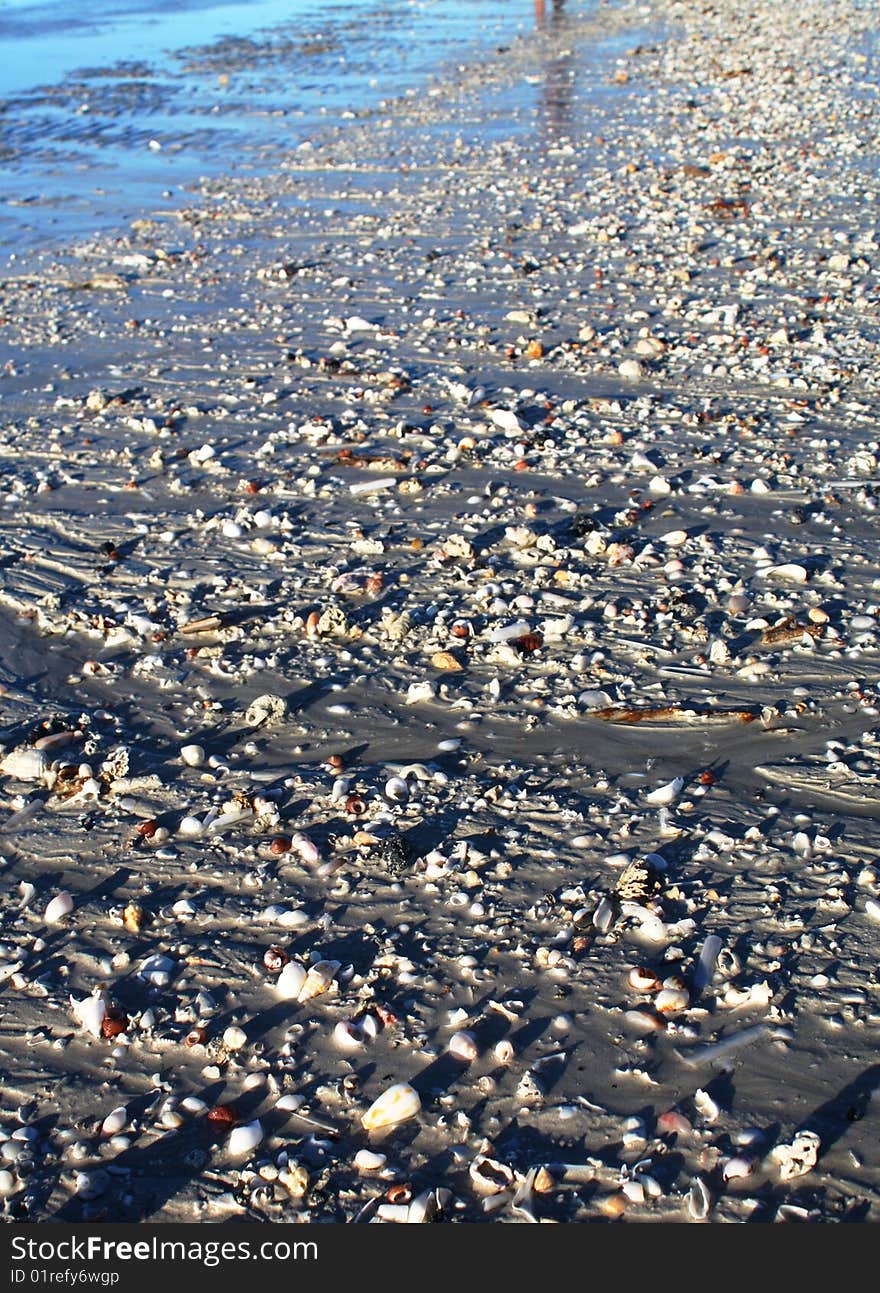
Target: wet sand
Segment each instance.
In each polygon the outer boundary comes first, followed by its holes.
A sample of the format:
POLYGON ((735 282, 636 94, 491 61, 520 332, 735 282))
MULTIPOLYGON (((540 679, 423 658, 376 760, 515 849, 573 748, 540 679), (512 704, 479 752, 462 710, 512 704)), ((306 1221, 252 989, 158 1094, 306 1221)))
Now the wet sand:
POLYGON ((12 1219, 423 1221, 877 1220, 879 1156, 876 1139, 878 702, 877 469, 876 14, 850 0, 782 6, 758 0, 746 13, 689 4, 603 5, 592 18, 546 25, 280 155, 274 174, 208 179, 183 207, 144 212, 128 227, 32 255, 3 278, 2 499, 0 506, 2 963, 3 1203, 12 1219), (405 1084, 402 1122, 374 1131, 364 1113, 391 1085, 405 1084))

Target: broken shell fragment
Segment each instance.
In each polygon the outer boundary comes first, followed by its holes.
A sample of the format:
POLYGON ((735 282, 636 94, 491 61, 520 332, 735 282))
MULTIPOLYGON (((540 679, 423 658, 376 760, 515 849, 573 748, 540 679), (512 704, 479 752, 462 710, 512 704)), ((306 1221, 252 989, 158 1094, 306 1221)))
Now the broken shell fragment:
POLYGON ((21 781, 39 781, 45 778, 49 767, 49 760, 43 751, 33 748, 23 748, 12 751, 5 756, 0 764, 0 770, 6 775, 21 781))
POLYGON ((337 961, 323 960, 312 965, 307 972, 298 996, 298 1001, 304 1002, 327 991, 332 983, 341 963, 337 961))
POLYGON ((421 1107, 421 1100, 417 1091, 407 1083, 397 1083, 386 1089, 362 1116, 362 1125, 368 1132, 396 1125, 417 1115, 421 1107))
POLYGON ((809 1174, 817 1164, 821 1147, 821 1138, 816 1132, 809 1130, 800 1130, 795 1135, 790 1144, 779 1144, 773 1148, 768 1156, 769 1162, 776 1167, 780 1181, 787 1181, 809 1174))
POLYGON ((492 1195, 500 1193, 512 1186, 514 1181, 514 1174, 512 1169, 506 1164, 485 1155, 481 1155, 473 1160, 468 1170, 472 1186, 476 1192, 482 1195, 492 1195))

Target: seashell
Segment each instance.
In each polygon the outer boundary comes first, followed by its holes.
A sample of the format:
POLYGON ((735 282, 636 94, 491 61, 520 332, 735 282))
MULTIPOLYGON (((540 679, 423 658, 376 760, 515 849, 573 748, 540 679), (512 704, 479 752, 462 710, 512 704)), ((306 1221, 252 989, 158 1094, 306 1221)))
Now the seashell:
POLYGON ((448 1044, 448 1051, 454 1058, 469 1064, 479 1056, 479 1050, 476 1039, 473 1033, 464 1031, 454 1033, 448 1044))
POLYGON ((375 1172, 384 1167, 387 1161, 387 1156, 383 1154, 366 1149, 361 1149, 356 1154, 353 1161, 356 1169, 361 1173, 375 1172))
POLYGON ((627 979, 630 987, 641 993, 655 993, 661 989, 661 981, 653 972, 643 967, 634 967, 628 972, 627 979))
POLYGON ((601 933, 606 933, 610 928, 614 918, 614 905, 607 896, 603 896, 593 913, 592 920, 593 926, 601 933))
POLYGON ((206 754, 205 748, 197 744, 187 744, 180 748, 180 757, 187 766, 193 767, 197 767, 201 765, 205 762, 206 754))
POLYGON ((440 1195, 444 1193, 432 1188, 416 1197, 409 1205, 406 1220, 408 1224, 430 1223, 434 1221, 441 1207, 440 1195))
POLYGON ((666 1028, 666 1023, 664 1019, 649 1009, 637 1008, 624 1011, 624 1021, 629 1028, 641 1035, 647 1035, 654 1032, 663 1032, 666 1028))
POLYGON ((722 1169, 722 1175, 724 1182, 744 1178, 751 1174, 754 1169, 755 1164, 754 1160, 742 1155, 738 1155, 725 1163, 722 1169))
POLYGON ((32 748, 22 748, 12 751, 6 755, 0 763, 0 770, 6 775, 21 781, 38 781, 44 779, 49 767, 49 761, 46 755, 40 750, 32 748))
POLYGON ((417 1115, 421 1107, 421 1098, 413 1087, 407 1083, 396 1083, 384 1091, 361 1117, 362 1125, 368 1132, 396 1125, 417 1115))
POLYGON ((306 981, 307 973, 304 967, 298 962, 291 960, 283 968, 274 986, 279 995, 286 1000, 299 1000, 300 993, 306 981))
POLYGON ((463 667, 459 660, 451 653, 447 651, 437 651, 431 657, 431 664, 433 668, 443 671, 461 671, 463 667))
POLYGON ((702 1220, 707 1217, 712 1205, 712 1199, 705 1182, 699 1177, 694 1177, 688 1193, 688 1210, 692 1218, 696 1220, 702 1220))
POLYGON ((484 1155, 480 1155, 470 1163, 469 1176, 474 1190, 481 1195, 492 1195, 500 1193, 511 1187, 514 1181, 514 1174, 512 1169, 507 1165, 484 1155))
POLYGON ((648 793, 645 797, 646 802, 653 805, 669 805, 677 799, 684 785, 684 778, 678 777, 648 793))
POLYGON ((694 1104, 697 1111, 704 1120, 709 1123, 714 1123, 718 1118, 720 1114, 720 1108, 711 1096, 705 1090, 698 1088, 694 1094, 694 1104))
POLYGON ((362 1030, 355 1024, 350 1021, 341 1021, 334 1027, 333 1040, 338 1049, 349 1051, 355 1050, 363 1045, 366 1039, 362 1030))
POLYGON ((809 573, 806 567, 797 563, 786 563, 764 570, 765 578, 773 578, 800 584, 804 584, 808 581, 809 573))
POLYGON ((293 1093, 287 1093, 279 1098, 274 1107, 276 1111, 287 1112, 294 1112, 300 1108, 305 1102, 304 1098, 301 1094, 293 1093))
POLYGON ((155 986, 163 987, 169 984, 177 968, 175 961, 161 954, 155 954, 146 958, 137 973, 139 977, 155 986))
POLYGON ((493 1049, 493 1054, 496 1062, 504 1066, 509 1065, 513 1060, 515 1053, 515 1049, 512 1043, 506 1039, 502 1039, 497 1043, 493 1049))
POLYGON ((397 776, 393 776, 387 781, 384 788, 384 793, 387 799, 393 802, 405 802, 409 797, 409 789, 408 784, 404 778, 397 776))
POLYGON ((771 1162, 777 1166, 780 1180, 787 1181, 810 1173, 817 1164, 822 1141, 816 1132, 808 1130, 800 1130, 795 1135, 790 1145, 786 1144, 777 1145, 768 1156, 771 1162))
POLYGON ((111 1111, 105 1118, 101 1126, 101 1134, 108 1137, 112 1137, 121 1131, 125 1126, 128 1120, 128 1112, 126 1106, 119 1106, 111 1111))
POLYGON ((263 1129, 260 1121, 256 1120, 250 1123, 235 1127, 229 1136, 228 1147, 229 1154, 233 1157, 243 1157, 251 1153, 262 1141, 264 1137, 263 1129))
POLYGON ((75 1020, 96 1039, 100 1039, 102 1035, 102 1027, 107 1011, 107 1004, 103 997, 94 995, 78 1001, 71 995, 70 1002, 75 1020))
POLYGON ((712 980, 719 954, 722 948, 722 940, 716 935, 709 935, 704 941, 700 951, 697 964, 692 977, 692 985, 695 999, 712 980))
POLYGON ((659 871, 646 857, 628 863, 616 882, 616 891, 621 899, 642 902, 656 893, 660 887, 659 871))
POLYGON ((44 919, 47 924, 57 923, 72 911, 74 904, 72 895, 67 891, 63 891, 58 894, 48 903, 44 913, 44 919))
POLYGON ((657 1130, 663 1134, 687 1134, 693 1130, 692 1125, 686 1117, 676 1110, 668 1110, 658 1116, 657 1121, 657 1130))
POLYGON ((195 839, 201 836, 203 832, 203 824, 199 819, 192 815, 188 815, 183 818, 179 824, 177 833, 182 837, 195 839))
POLYGON ((231 1051, 236 1051, 241 1049, 246 1045, 248 1040, 247 1035, 244 1030, 237 1026, 230 1026, 223 1032, 223 1042, 227 1049, 231 1051))
POLYGON ((297 832, 291 838, 291 850, 296 852, 303 861, 312 864, 316 863, 320 861, 321 855, 317 845, 303 833, 297 832))
POLYGON ((341 963, 337 961, 322 960, 316 963, 309 968, 299 993, 298 1001, 304 1002, 327 991, 330 986, 341 963))

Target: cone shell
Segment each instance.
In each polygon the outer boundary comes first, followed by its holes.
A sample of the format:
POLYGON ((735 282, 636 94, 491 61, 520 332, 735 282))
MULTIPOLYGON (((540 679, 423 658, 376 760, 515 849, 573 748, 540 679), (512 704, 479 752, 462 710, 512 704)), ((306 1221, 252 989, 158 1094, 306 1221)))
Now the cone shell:
POLYGON ((363 1115, 361 1121, 365 1130, 372 1131, 398 1124, 415 1116, 421 1108, 421 1099, 413 1087, 406 1083, 397 1083, 388 1088, 370 1107, 363 1115))

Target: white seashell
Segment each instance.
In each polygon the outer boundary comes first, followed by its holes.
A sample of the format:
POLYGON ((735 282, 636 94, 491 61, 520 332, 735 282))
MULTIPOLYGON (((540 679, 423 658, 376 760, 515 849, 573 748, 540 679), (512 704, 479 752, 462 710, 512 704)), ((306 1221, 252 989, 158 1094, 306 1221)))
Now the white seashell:
POLYGON ((307 976, 305 968, 299 963, 291 960, 283 968, 275 984, 275 989, 282 998, 288 1000, 298 1000, 307 976))
POLYGON ((802 565, 795 563, 785 563, 768 569, 763 572, 766 578, 774 578, 803 585, 808 581, 809 575, 808 570, 802 565))
POLYGON ((102 1034, 102 1025, 105 1018, 107 1009, 105 1000, 100 996, 91 996, 78 1001, 71 995, 70 1000, 74 1017, 79 1024, 96 1039, 100 1039, 102 1034))
POLYGON ((665 805, 674 802, 678 797, 684 785, 683 778, 678 777, 670 782, 663 785, 648 793, 645 797, 647 803, 654 805, 665 805))
POLYGON ((627 979, 630 987, 636 991, 644 994, 658 992, 661 987, 661 982, 653 972, 643 967, 634 967, 628 972, 627 979))
POLYGON ((729 1160, 723 1167, 722 1172, 722 1176, 725 1181, 744 1178, 751 1174, 754 1168, 754 1160, 748 1158, 740 1155, 729 1160))
POLYGON ((470 1063, 478 1057, 479 1051, 476 1038, 472 1032, 461 1031, 455 1033, 450 1039, 448 1045, 448 1052, 455 1058, 466 1063, 470 1063))
POLYGON ((195 744, 188 744, 180 748, 180 757, 187 766, 194 767, 200 766, 205 762, 206 756, 206 751, 201 745, 195 744))
POLYGON ((406 1222, 410 1224, 428 1223, 434 1220, 438 1212, 439 1204, 436 1190, 432 1189, 424 1192, 411 1201, 408 1208, 406 1222))
POLYGON ((128 1120, 128 1114, 126 1106, 119 1106, 112 1110, 105 1118, 101 1127, 101 1133, 108 1137, 114 1136, 124 1128, 128 1120))
POLYGON ((694 1095, 694 1105, 701 1117, 708 1123, 714 1123, 720 1115, 720 1108, 711 1096, 705 1090, 698 1088, 694 1095))
POLYGON ((417 1115, 421 1107, 421 1098, 414 1088, 407 1083, 397 1083, 386 1089, 362 1116, 362 1125, 368 1132, 396 1125, 417 1115))
POLYGON ((72 911, 74 905, 72 895, 67 891, 62 891, 53 898, 47 905, 44 915, 45 922, 49 924, 57 923, 72 911))
POLYGON ((485 1155, 481 1155, 474 1159, 469 1168, 469 1176, 474 1190, 481 1195, 493 1195, 503 1192, 513 1185, 514 1179, 513 1170, 507 1165, 485 1155))
POLYGON ((664 988, 657 995, 654 1000, 655 1009, 662 1014, 674 1014, 686 1009, 689 1003, 689 995, 686 989, 680 988, 664 988))
POLYGON ((817 1164, 822 1142, 818 1134, 809 1130, 801 1130, 796 1133, 790 1145, 784 1144, 778 1145, 771 1151, 769 1158, 778 1168, 780 1181, 787 1181, 808 1174, 817 1164))
POLYGON ((178 827, 178 835, 187 838, 197 838, 201 836, 203 832, 203 824, 199 819, 191 815, 187 815, 181 821, 178 827))
POLYGON ((250 1123, 234 1128, 229 1136, 228 1147, 229 1154, 233 1157, 242 1157, 251 1153, 262 1141, 264 1137, 263 1127, 258 1119, 250 1123))
POLYGON ((628 381, 637 381, 641 380, 644 374, 644 369, 642 364, 638 360, 632 359, 624 359, 618 366, 618 372, 622 378, 628 381))
POLYGON ((384 792, 386 798, 393 802, 405 802, 409 797, 409 788, 405 779, 399 776, 395 776, 388 779, 385 785, 384 792))
POLYGON ((242 1049, 246 1045, 248 1040, 247 1035, 243 1029, 237 1026, 230 1026, 223 1032, 223 1042, 227 1049, 232 1051, 236 1051, 242 1049))
POLYGON ((384 1166, 387 1161, 387 1156, 383 1154, 365 1149, 361 1149, 356 1154, 354 1158, 354 1166, 359 1172, 363 1173, 379 1171, 384 1166))
POLYGON ((693 974, 692 983, 694 995, 696 998, 712 980, 719 954, 722 949, 722 940, 716 935, 709 935, 704 941, 700 951, 698 961, 693 974))
POLYGON ((666 1030, 666 1024, 664 1019, 648 1009, 636 1008, 624 1012, 624 1021, 628 1027, 640 1035, 647 1035, 651 1033, 666 1030))
POLYGON ((321 856, 318 847, 305 835, 301 833, 295 833, 291 838, 291 850, 296 852, 302 860, 308 863, 315 863, 319 861, 321 856))
POLYGON ((695 1220, 701 1220, 706 1218, 712 1206, 712 1198, 704 1181, 699 1177, 694 1177, 688 1195, 688 1211, 695 1220))
POLYGON ((330 986, 341 963, 337 961, 322 960, 316 963, 309 968, 299 993, 298 1001, 304 1002, 327 991, 330 986))
POLYGON ((505 1066, 510 1064, 514 1058, 515 1050, 513 1045, 508 1039, 501 1039, 495 1046, 493 1050, 493 1054, 497 1063, 505 1066))
POLYGON ((31 748, 23 748, 12 751, 4 757, 0 765, 0 770, 6 775, 21 781, 38 781, 44 778, 49 766, 49 760, 43 751, 31 748))
POLYGON ((295 1112, 306 1102, 302 1095, 294 1093, 288 1093, 279 1098, 275 1105, 275 1110, 283 1112, 295 1112))
POLYGON ((364 1034, 358 1026, 350 1021, 341 1021, 334 1027, 333 1040, 338 1048, 345 1051, 352 1051, 361 1047, 365 1041, 364 1034))
POLYGON ((146 958, 137 973, 139 977, 155 986, 163 987, 169 984, 177 968, 175 961, 161 954, 155 954, 146 958))
POLYGON ((880 922, 880 903, 872 899, 867 899, 865 903, 865 914, 871 919, 876 922, 880 922))

